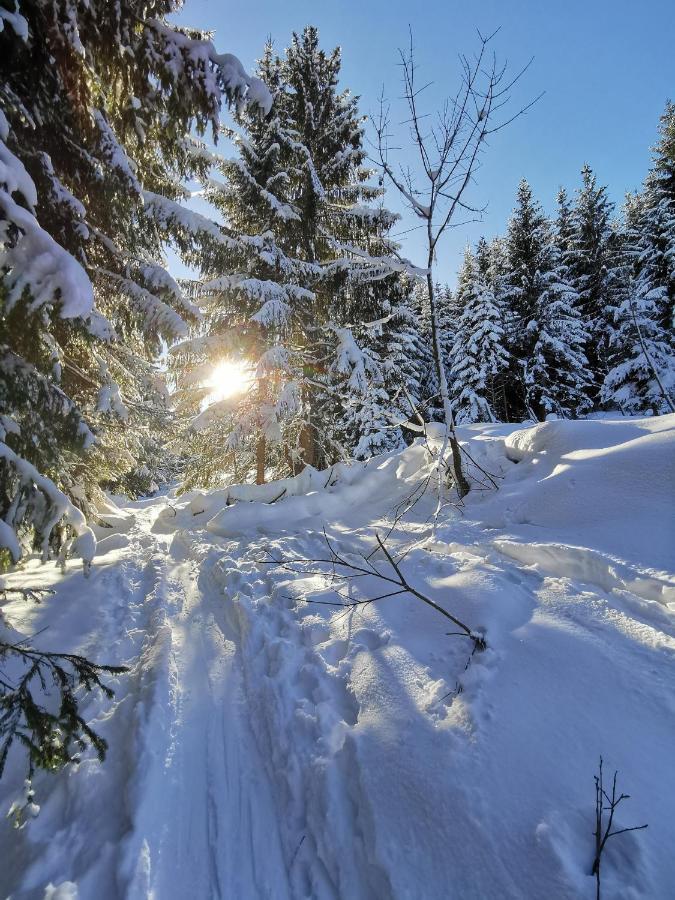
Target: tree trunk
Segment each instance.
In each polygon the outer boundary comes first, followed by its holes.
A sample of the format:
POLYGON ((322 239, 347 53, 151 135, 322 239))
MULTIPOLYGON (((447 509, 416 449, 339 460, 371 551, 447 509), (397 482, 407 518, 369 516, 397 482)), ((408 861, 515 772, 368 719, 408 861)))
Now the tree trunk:
POLYGON ((431 274, 433 258, 430 253, 428 264, 427 284, 429 300, 433 351, 443 408, 448 440, 451 449, 453 472, 460 499, 470 492, 470 485, 464 473, 462 464, 460 447, 456 436, 454 418, 449 393, 445 368, 441 352, 440 337, 438 330, 433 279, 431 274))
POLYGON ((265 483, 266 457, 266 440, 264 436, 261 436, 257 442, 256 453, 256 484, 260 485, 265 483))
POLYGON ((316 451, 313 430, 311 423, 306 423, 302 428, 300 435, 299 442, 300 448, 302 452, 302 459, 305 465, 315 466, 316 451))

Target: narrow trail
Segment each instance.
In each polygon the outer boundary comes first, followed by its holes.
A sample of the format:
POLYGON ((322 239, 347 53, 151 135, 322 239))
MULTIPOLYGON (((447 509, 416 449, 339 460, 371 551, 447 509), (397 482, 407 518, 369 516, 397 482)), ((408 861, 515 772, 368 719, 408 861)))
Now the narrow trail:
MULTIPOLYGON (((86 710, 94 726, 109 740, 110 750, 105 766, 87 761, 55 785, 42 778, 40 798, 46 810, 19 837, 4 827, 0 830, 0 855, 11 862, 0 869, 0 894, 18 900, 42 898, 47 884, 62 885, 64 868, 82 897, 100 900, 155 898, 230 898, 251 896, 284 900, 289 896, 277 831, 277 820, 265 774, 247 718, 233 624, 224 598, 211 574, 219 555, 181 535, 154 534, 151 526, 166 503, 162 498, 133 507, 134 521, 128 533, 104 539, 91 577, 85 581, 77 570, 53 583, 63 604, 63 618, 49 621, 54 640, 66 641, 78 612, 68 605, 86 589, 91 618, 84 633, 80 621, 78 650, 131 666, 130 675, 121 677, 114 706, 97 717, 94 708, 86 710), (3 839, 12 845, 11 855, 3 854, 3 839), (79 818, 78 833, 73 832, 73 815, 79 818)), ((39 631, 43 611, 27 609, 27 628, 39 631)))
POLYGON ((218 554, 180 532, 170 538, 154 537, 160 547, 166 542, 160 575, 162 603, 166 619, 168 648, 163 663, 143 759, 137 765, 139 784, 132 833, 125 840, 119 887, 122 895, 133 900, 154 896, 228 898, 250 896, 282 899, 288 896, 274 810, 263 767, 247 719, 233 624, 228 618, 226 601, 211 576, 218 554), (162 732, 163 746, 157 740, 158 730, 162 732))

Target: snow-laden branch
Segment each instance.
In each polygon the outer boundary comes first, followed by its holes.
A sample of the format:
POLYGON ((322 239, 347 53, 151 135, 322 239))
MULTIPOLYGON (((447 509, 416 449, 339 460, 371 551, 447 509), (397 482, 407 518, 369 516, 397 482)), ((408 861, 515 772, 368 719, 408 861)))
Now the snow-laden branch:
POLYGON ((38 472, 32 464, 18 455, 4 442, 0 441, 0 461, 12 468, 19 483, 15 497, 0 527, 0 546, 7 548, 15 562, 22 558, 23 552, 13 527, 13 519, 18 507, 22 491, 32 485, 44 495, 49 507, 44 524, 41 529, 41 540, 42 556, 44 560, 49 559, 49 541, 54 528, 62 520, 74 530, 77 538, 73 548, 82 558, 86 567, 92 562, 96 549, 96 539, 93 532, 87 525, 83 514, 50 479, 38 472))

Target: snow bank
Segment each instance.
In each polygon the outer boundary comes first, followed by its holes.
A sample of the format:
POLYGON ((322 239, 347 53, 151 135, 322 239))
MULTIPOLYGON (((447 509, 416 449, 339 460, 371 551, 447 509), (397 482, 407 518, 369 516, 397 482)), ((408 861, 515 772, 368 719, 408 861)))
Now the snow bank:
MULTIPOLYGON (((558 542, 599 550, 643 567, 674 571, 675 567, 675 518, 672 513, 675 496, 675 415, 657 417, 611 420, 553 421, 501 435, 505 457, 518 465, 508 473, 499 492, 469 505, 470 514, 489 526, 503 528, 525 540, 539 542, 554 533, 558 542)), ((476 428, 460 430, 468 436, 480 430, 476 428)))
MULTIPOLYGON (((295 527, 301 524, 318 529, 346 509, 362 508, 384 495, 394 499, 396 495, 409 490, 422 471, 429 467, 429 456, 420 442, 401 453, 386 454, 364 463, 354 462, 336 465, 322 472, 309 467, 296 477, 259 486, 249 485, 235 486, 222 493, 211 495, 209 505, 212 516, 208 521, 207 529, 214 534, 227 537, 249 532, 276 533, 283 531, 291 524, 295 527), (224 503, 224 507, 213 515, 214 507, 224 503)), ((191 506, 196 507, 198 500, 191 500, 191 506)))

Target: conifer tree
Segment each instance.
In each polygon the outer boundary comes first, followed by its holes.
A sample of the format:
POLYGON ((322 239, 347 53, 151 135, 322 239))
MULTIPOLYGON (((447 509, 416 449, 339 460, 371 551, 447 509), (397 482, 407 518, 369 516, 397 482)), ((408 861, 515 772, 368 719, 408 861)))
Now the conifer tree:
POLYGON ((88 510, 99 483, 120 481, 128 472, 138 476, 152 444, 153 419, 162 414, 163 393, 152 361, 164 342, 184 333, 197 312, 163 266, 163 245, 171 236, 154 217, 156 196, 183 197, 182 181, 200 168, 199 160, 186 152, 186 133, 216 126, 222 98, 259 100, 267 109, 269 93, 247 76, 236 57, 218 54, 205 36, 167 24, 165 17, 175 7, 170 1, 147 3, 130 0, 113 4, 45 3, 40 0, 25 0, 11 16, 4 16, 0 40, 0 208, 2 243, 0 251, 0 403, 5 421, 0 470, 0 513, 20 542, 36 540, 46 552, 61 541, 63 516, 74 524, 78 505, 88 510), (54 422, 48 437, 43 423, 54 422))
POLYGON ((579 306, 588 336, 585 351, 596 392, 602 383, 608 367, 608 347, 612 324, 611 310, 617 301, 613 291, 621 287, 620 273, 614 272, 615 266, 622 266, 617 256, 617 231, 611 227, 614 207, 607 195, 607 187, 597 185, 597 179, 589 165, 582 167, 582 184, 576 195, 570 214, 572 233, 568 236, 569 224, 565 224, 566 233, 565 238, 571 245, 565 252, 562 261, 567 266, 572 285, 579 296, 579 306))
POLYGON ((396 400, 397 414, 401 420, 409 419, 419 425, 419 417, 423 412, 429 387, 428 380, 433 368, 433 361, 428 343, 428 332, 420 320, 415 292, 406 280, 403 285, 405 294, 398 306, 392 311, 392 316, 384 335, 384 364, 385 376, 389 385, 389 395, 396 400))
POLYGON ((509 346, 512 358, 507 380, 508 402, 518 417, 524 414, 539 420, 551 412, 567 417, 583 414, 590 408, 587 362, 584 352, 587 335, 582 323, 577 293, 567 279, 568 268, 555 244, 552 229, 540 206, 533 198, 529 185, 523 180, 519 187, 517 205, 509 225, 507 237, 508 272, 503 282, 502 298, 508 309, 509 346))
POLYGON ((452 367, 450 372, 454 406, 458 422, 496 422, 498 404, 500 399, 499 380, 508 367, 509 359, 505 344, 500 310, 493 292, 488 283, 490 265, 488 244, 483 240, 479 245, 476 257, 467 246, 458 281, 457 297, 462 309, 452 350, 452 367))
POLYGON ((615 305, 615 329, 612 334, 609 352, 611 366, 601 391, 604 403, 617 406, 626 413, 633 414, 650 410, 655 413, 675 412, 675 341, 673 328, 675 305, 675 105, 669 102, 660 122, 660 139, 655 147, 652 167, 647 177, 643 194, 628 204, 626 215, 628 248, 626 252, 631 258, 631 270, 621 302, 615 305))
POLYGON ((575 418, 588 412, 591 408, 592 383, 588 374, 588 362, 583 351, 588 338, 577 306, 578 296, 564 276, 564 265, 557 263, 555 247, 547 247, 542 255, 543 270, 538 273, 537 315, 528 325, 528 330, 535 343, 525 363, 524 376, 526 406, 541 420, 551 413, 563 418, 575 418))
MULTIPOLYGON (((429 420, 438 420, 441 415, 439 388, 432 345, 432 336, 427 287, 422 281, 418 280, 413 283, 410 299, 411 309, 416 321, 419 338, 419 360, 421 389, 419 395, 420 413, 429 420)), ((445 318, 445 312, 436 311, 445 318)), ((443 333, 447 331, 447 326, 443 326, 443 333)))
POLYGON ((531 357, 536 338, 529 328, 530 323, 536 320, 541 283, 539 275, 541 266, 541 254, 549 239, 547 220, 539 203, 534 200, 529 184, 524 178, 519 184, 516 206, 509 222, 505 241, 506 251, 506 272, 502 280, 499 300, 504 310, 507 344, 511 361, 505 377, 506 406, 513 421, 517 421, 534 413, 527 407, 524 375, 527 362, 531 357))
POLYGON ((354 97, 347 91, 339 92, 340 52, 320 50, 317 30, 311 27, 294 37, 283 58, 276 58, 268 46, 258 74, 275 94, 274 112, 264 122, 244 113, 238 117, 237 160, 213 160, 224 180, 210 183, 207 198, 226 215, 234 240, 231 249, 220 246, 203 254, 201 266, 207 281, 203 290, 210 294, 205 332, 198 343, 191 339, 184 346, 193 358, 188 360, 180 345, 175 352, 179 365, 206 369, 237 343, 252 365, 252 385, 239 404, 237 432, 231 435, 225 449, 266 462, 256 467, 261 478, 267 469, 280 474, 297 471, 306 463, 321 466, 348 455, 363 438, 360 452, 381 446, 379 438, 368 443, 368 433, 382 435, 382 423, 390 420, 390 400, 381 352, 382 330, 362 326, 385 319, 402 298, 401 277, 388 266, 391 243, 386 234, 397 218, 375 203, 383 190, 368 183, 370 172, 364 167, 363 126, 354 97), (336 398, 348 414, 336 417, 336 398))
MULTIPOLYGON (((453 359, 453 346, 457 330, 460 312, 460 302, 457 296, 448 285, 437 282, 434 287, 436 327, 441 358, 449 376, 453 359)), ((441 395, 437 372, 430 344, 432 339, 430 323, 428 290, 422 292, 421 299, 423 310, 423 326, 428 340, 426 393, 428 404, 428 412, 431 420, 442 422, 444 417, 443 402, 441 395)))

